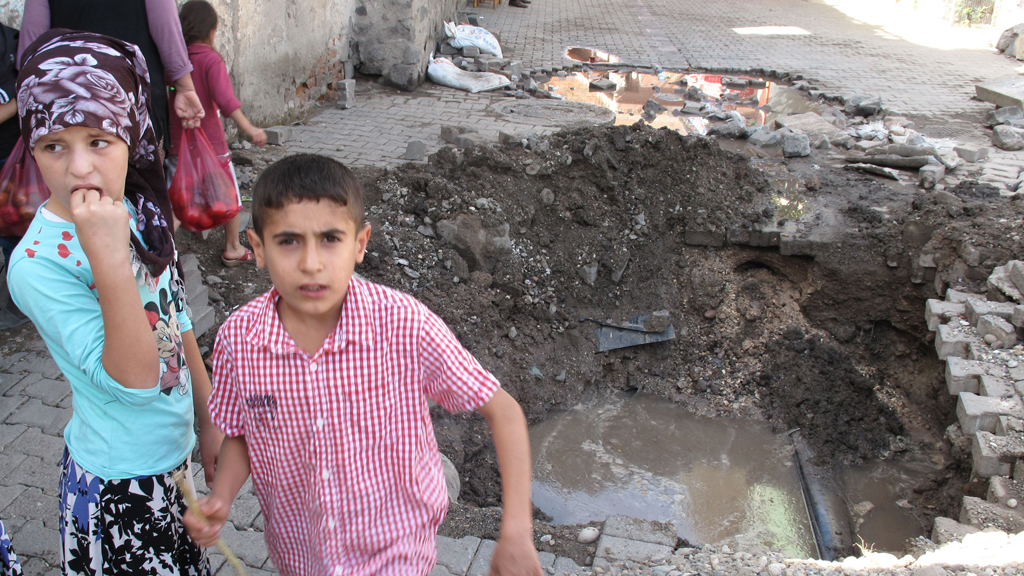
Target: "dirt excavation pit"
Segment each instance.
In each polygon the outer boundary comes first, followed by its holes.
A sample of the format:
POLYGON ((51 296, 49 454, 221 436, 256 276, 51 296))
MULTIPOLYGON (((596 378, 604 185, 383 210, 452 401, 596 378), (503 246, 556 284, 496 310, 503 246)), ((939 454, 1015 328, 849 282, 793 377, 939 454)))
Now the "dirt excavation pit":
MULTIPOLYGON (((441 316, 462 342, 520 403, 532 424, 616 393, 638 394, 670 401, 681 415, 755 420, 776 434, 797 433, 808 445, 813 463, 830 472, 867 465, 858 483, 885 475, 869 468, 879 461, 908 464, 888 502, 872 502, 878 511, 897 502, 918 534, 929 534, 934 516, 957 517, 962 497, 982 489, 969 481, 970 463, 954 459, 942 434, 956 416, 922 311, 940 282, 978 292, 991 268, 1021 254, 1022 202, 987 195, 973 184, 934 193, 831 167, 813 157, 757 166, 748 158, 720 149, 712 139, 638 124, 565 131, 521 145, 440 150, 424 164, 360 172, 373 231, 366 259, 356 272, 371 280, 411 293, 441 316), (667 311, 675 339, 598 353, 597 321, 616 323, 657 311, 667 311), (970 270, 959 269, 963 237, 982 254, 970 270), (924 249, 935 255, 937 281, 923 275, 916 256, 924 249), (798 214, 782 205, 799 196, 798 214)), ((432 411, 439 447, 461 473, 462 493, 441 530, 447 536, 497 537, 500 491, 496 458, 485 421, 477 415, 450 415, 438 407, 432 411)), ((219 266, 220 231, 205 241, 186 233, 180 240, 182 252, 198 254, 206 274, 217 274, 217 320, 270 286, 264 270, 219 266)), ((574 542, 580 526, 557 526, 538 508, 537 546, 585 564, 593 557, 595 547, 574 542)), ((850 520, 856 526, 870 526, 873 513, 858 500, 846 504, 860 514, 850 520)), ((845 498, 861 498, 865 491, 848 490, 845 498)), ((212 331, 200 343, 212 346, 212 331)))

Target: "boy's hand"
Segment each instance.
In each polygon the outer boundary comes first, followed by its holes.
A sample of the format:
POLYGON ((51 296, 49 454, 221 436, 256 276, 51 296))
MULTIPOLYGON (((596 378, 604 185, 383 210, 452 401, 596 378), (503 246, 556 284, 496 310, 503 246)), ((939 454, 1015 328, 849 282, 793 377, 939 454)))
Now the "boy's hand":
POLYGON ((130 217, 129 212, 121 202, 114 202, 110 197, 102 196, 98 190, 90 189, 80 189, 72 192, 69 206, 74 224, 82 247, 90 261, 102 259, 117 255, 128 257, 129 251, 130 217))
POLYGON ((219 534, 226 521, 230 511, 230 503, 225 501, 214 494, 198 500, 197 505, 206 517, 206 522, 200 519, 190 510, 186 511, 182 521, 190 537, 199 545, 205 547, 215 546, 220 537, 219 534))
POLYGON ((539 556, 529 536, 528 535, 522 537, 500 536, 492 558, 490 576, 544 576, 539 560, 539 556))
POLYGON ((255 146, 260 147, 264 146, 267 142, 267 137, 265 132, 262 128, 254 128, 246 134, 250 137, 250 138, 255 146))

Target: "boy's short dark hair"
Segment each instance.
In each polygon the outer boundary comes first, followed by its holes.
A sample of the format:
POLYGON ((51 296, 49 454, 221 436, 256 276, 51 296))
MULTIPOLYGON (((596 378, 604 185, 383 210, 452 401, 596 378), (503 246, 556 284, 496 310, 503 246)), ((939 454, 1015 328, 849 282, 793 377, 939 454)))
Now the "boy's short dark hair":
POLYGON ((269 166, 259 177, 253 187, 252 218, 254 231, 261 237, 268 210, 281 210, 291 202, 328 200, 346 208, 355 223, 357 232, 362 229, 365 219, 363 192, 361 185, 352 172, 338 161, 321 155, 311 154, 296 154, 281 159, 269 166))
POLYGON ((218 27, 218 16, 214 7, 205 0, 190 0, 183 5, 179 13, 182 30, 186 45, 204 41, 208 38, 210 33, 218 27))

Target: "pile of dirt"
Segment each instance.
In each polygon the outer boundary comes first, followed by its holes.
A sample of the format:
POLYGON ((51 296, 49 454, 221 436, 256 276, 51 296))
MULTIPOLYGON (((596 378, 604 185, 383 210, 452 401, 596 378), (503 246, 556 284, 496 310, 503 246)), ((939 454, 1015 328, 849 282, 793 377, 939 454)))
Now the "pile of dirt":
MULTIPOLYGON (((442 149, 427 162, 391 170, 359 170, 373 231, 365 262, 356 270, 368 279, 411 293, 442 317, 463 343, 522 405, 531 423, 600 393, 636 389, 676 401, 681 409, 708 416, 751 417, 772 421, 779 432, 801 427, 820 464, 852 464, 942 442, 941 430, 955 418, 923 319, 924 300, 935 295, 937 281, 922 279, 920 253, 933 254, 939 283, 978 289, 971 278, 1023 251, 1014 229, 1022 223, 1023 203, 990 197, 978 185, 964 184, 957 191, 930 193, 838 169, 814 157, 760 168, 745 157, 721 150, 714 141, 638 124, 566 131, 521 146, 442 149), (668 310, 677 338, 665 342, 598 353, 594 320, 617 322, 657 310, 668 310), (688 230, 717 235, 732 230, 775 230, 796 239, 783 256, 778 247, 688 245, 688 230), (803 212, 782 214, 777 179, 795 181, 803 212), (959 268, 965 241, 982 251, 982 260, 969 262, 970 275, 944 281, 959 268)), ((461 472, 463 502, 484 509, 501 503, 497 464, 486 423, 477 415, 450 415, 437 408, 433 414, 439 446, 461 472)), ((206 272, 218 275, 218 320, 270 286, 266 273, 250 268, 223 269, 218 263, 219 230, 204 242, 189 233, 180 238, 181 251, 197 253, 206 272)), ((910 500, 921 505, 922 517, 954 513, 963 472, 952 468, 927 482, 910 500)))

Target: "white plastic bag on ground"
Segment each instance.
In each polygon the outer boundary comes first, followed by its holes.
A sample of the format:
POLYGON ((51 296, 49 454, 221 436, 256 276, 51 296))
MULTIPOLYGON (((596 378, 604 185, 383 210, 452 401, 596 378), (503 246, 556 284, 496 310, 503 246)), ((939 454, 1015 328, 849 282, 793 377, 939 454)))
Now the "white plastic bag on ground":
POLYGON ((493 34, 484 28, 470 25, 457 25, 453 22, 449 22, 444 24, 446 35, 450 38, 449 44, 456 48, 463 48, 469 46, 476 46, 483 53, 493 54, 499 58, 503 58, 501 48, 499 43, 493 34))
POLYGON ((428 67, 427 74, 432 81, 438 84, 476 93, 504 87, 510 84, 510 80, 504 76, 499 74, 486 72, 469 72, 461 69, 448 59, 439 57, 434 59, 428 67))

